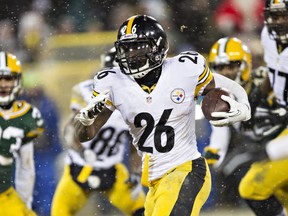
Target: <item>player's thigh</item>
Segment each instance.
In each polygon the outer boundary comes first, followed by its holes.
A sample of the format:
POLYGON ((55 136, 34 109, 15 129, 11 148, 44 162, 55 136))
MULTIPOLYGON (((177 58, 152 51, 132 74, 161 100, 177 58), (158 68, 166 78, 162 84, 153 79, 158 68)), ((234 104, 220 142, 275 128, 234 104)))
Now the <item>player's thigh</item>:
POLYGON ((142 189, 139 194, 135 197, 132 196, 132 188, 130 188, 130 185, 126 183, 129 177, 129 173, 127 169, 124 164, 120 163, 116 165, 116 180, 114 184, 113 185, 112 189, 105 193, 109 201, 116 207, 123 212, 129 215, 131 215, 131 214, 139 209, 144 208, 145 196, 145 195, 142 189))
POLYGON ((14 189, 13 186, 6 191, 0 194, 0 215, 11 216, 36 216, 36 213, 33 211, 27 208, 26 206, 17 193, 14 189))
POLYGON ((53 198, 52 205, 52 211, 51 209, 52 216, 68 216, 73 215, 83 207, 87 201, 87 196, 80 186, 75 183, 70 175, 70 171, 69 166, 66 166, 63 174, 58 184, 53 198))
POLYGON ((194 216, 199 215, 200 210, 203 205, 207 199, 210 193, 211 187, 211 180, 210 171, 207 164, 203 158, 199 159, 191 162, 191 161, 185 163, 179 166, 174 170, 172 172, 168 172, 164 177, 150 185, 148 194, 147 194, 145 206, 145 216, 172 215, 190 215, 194 216))
POLYGON ((239 192, 242 198, 249 199, 262 200, 266 199, 276 192, 275 191, 283 185, 283 183, 288 181, 288 174, 287 170, 288 164, 288 159, 283 160, 273 161, 265 161, 254 163, 246 174, 241 181, 239 187, 239 192))

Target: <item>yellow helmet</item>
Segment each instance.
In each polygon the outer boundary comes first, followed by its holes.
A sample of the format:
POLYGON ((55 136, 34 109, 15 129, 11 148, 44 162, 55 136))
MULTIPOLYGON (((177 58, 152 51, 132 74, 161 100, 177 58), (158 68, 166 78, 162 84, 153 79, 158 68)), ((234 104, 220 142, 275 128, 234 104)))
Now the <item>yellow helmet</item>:
POLYGON ((246 83, 248 80, 250 76, 252 68, 252 60, 251 53, 248 47, 239 39, 235 37, 224 37, 215 42, 212 47, 210 51, 209 58, 209 62, 211 69, 215 71, 218 67, 219 67, 233 63, 239 64, 239 70, 236 78, 235 81, 242 85, 246 83))
POLYGON ((10 92, 5 93, 5 87, 0 85, 0 90, 2 94, 0 96, 0 105, 6 105, 10 103, 16 99, 20 94, 22 91, 22 69, 20 61, 18 60, 16 56, 10 53, 1 51, 0 54, 0 82, 4 77, 5 79, 10 78, 14 80, 14 84, 12 88, 8 91, 10 92))

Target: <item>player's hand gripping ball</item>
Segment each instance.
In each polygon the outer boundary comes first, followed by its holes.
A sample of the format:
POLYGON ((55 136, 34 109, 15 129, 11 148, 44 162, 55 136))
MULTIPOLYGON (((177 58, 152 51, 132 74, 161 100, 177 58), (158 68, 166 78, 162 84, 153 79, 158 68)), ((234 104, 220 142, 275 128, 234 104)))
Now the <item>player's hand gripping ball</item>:
POLYGON ((201 105, 202 111, 205 117, 209 120, 218 120, 222 118, 216 118, 211 116, 211 113, 216 112, 229 112, 230 108, 230 107, 229 103, 221 99, 221 96, 224 95, 231 97, 231 94, 227 91, 223 89, 219 88, 215 88, 215 89, 210 90, 204 97, 201 105))

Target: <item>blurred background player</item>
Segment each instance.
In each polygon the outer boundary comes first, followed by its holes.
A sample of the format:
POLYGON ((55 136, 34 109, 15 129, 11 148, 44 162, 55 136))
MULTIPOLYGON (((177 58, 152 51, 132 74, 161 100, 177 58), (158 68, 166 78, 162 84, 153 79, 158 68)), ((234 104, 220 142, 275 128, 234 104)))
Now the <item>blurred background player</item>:
POLYGON ((59 111, 57 105, 53 99, 48 95, 38 80, 41 80, 38 71, 25 73, 23 84, 24 91, 21 98, 37 107, 41 113, 45 124, 45 132, 35 140, 34 151, 34 157, 36 178, 33 196, 33 204, 32 202, 33 209, 38 215, 45 216, 51 216, 51 206, 53 197, 59 177, 59 172, 57 169, 58 158, 62 150, 62 144, 60 140, 60 130, 59 132, 60 118, 59 111))
POLYGON ((277 115, 275 117, 276 121, 283 123, 285 127, 277 137, 268 142, 262 152, 264 160, 254 163, 248 172, 242 180, 239 189, 240 194, 247 202, 256 215, 286 215, 285 210, 282 205, 288 208, 288 174, 287 170, 288 164, 288 138, 287 121, 288 87, 287 83, 288 77, 288 67, 287 63, 288 59, 288 0, 267 0, 264 11, 265 25, 261 34, 261 42, 264 49, 264 60, 269 70, 269 75, 258 88, 253 91, 249 98, 253 114, 259 104, 259 99, 266 97, 272 89, 275 95, 277 104, 279 107, 277 115), (278 199, 274 196, 276 195, 278 199))
POLYGON ((38 109, 30 104, 23 100, 17 100, 22 90, 22 70, 20 61, 18 61, 17 57, 7 52, 2 51, 0 54, 0 144, 0 201, 0 215, 11 216, 20 215, 18 216, 36 215, 31 209, 32 200, 35 178, 35 171, 33 155, 34 152, 33 139, 40 135, 43 131, 43 120, 38 109), (13 180, 14 172, 14 164, 16 168, 15 173, 15 181, 13 180), (13 186, 13 184, 15 184, 16 192, 13 186))
MULTIPOLYGON (((216 41, 210 49, 209 60, 210 67, 214 73, 218 73, 227 77, 228 78, 233 80, 240 84, 247 92, 249 92, 252 84, 250 79, 252 63, 250 50, 242 41, 234 37, 225 37, 216 41)), ((239 135, 239 124, 229 125, 231 126, 219 127, 211 126, 212 128, 209 145, 204 150, 204 155, 210 165, 217 169, 223 161, 228 150, 230 151, 235 147, 240 146, 241 138, 239 135)), ((242 176, 240 172, 235 175, 225 176, 224 177, 220 170, 217 174, 217 194, 222 194, 216 198, 218 202, 222 203, 227 202, 237 206, 239 205, 239 195, 236 194, 239 182, 242 176), (226 197, 221 195, 226 193, 226 197), (221 187, 224 183, 225 187, 221 187)))
MULTIPOLYGON (((238 207, 242 199, 239 199, 238 187, 241 180, 256 158, 261 159, 261 155, 254 155, 253 158, 239 157, 244 153, 253 151, 265 148, 265 142, 273 138, 280 133, 283 126, 279 121, 275 120, 275 114, 269 110, 275 110, 276 108, 273 99, 273 93, 266 98, 262 98, 256 113, 253 117, 253 121, 248 121, 253 123, 248 130, 243 131, 243 125, 247 125, 247 123, 235 124, 228 127, 212 127, 212 131, 209 145, 205 149, 205 156, 210 164, 219 171, 217 181, 218 185, 217 188, 220 192, 221 196, 218 197, 218 202, 227 202, 238 207), (225 184, 225 188, 220 186, 225 184)), ((250 50, 240 39, 233 37, 224 37, 215 42, 210 51, 209 60, 210 65, 214 72, 221 74, 241 84, 249 95, 254 89, 261 84, 266 77, 268 72, 266 68, 262 66, 251 71, 252 63, 252 59, 250 50)))
MULTIPOLYGON (((58 185, 53 199, 52 208, 52 216, 75 215, 86 203, 88 198, 93 191, 98 191, 109 200, 109 202, 123 213, 127 215, 141 215, 144 211, 144 202, 145 196, 138 175, 134 174, 129 174, 128 168, 123 163, 124 156, 126 145, 130 145, 130 137, 128 132, 128 128, 121 116, 120 112, 115 112, 112 117, 92 140, 81 144, 74 136, 74 132, 70 121, 66 126, 64 135, 68 148, 68 155, 64 173, 58 185)), ((79 83, 73 87, 72 92, 71 105, 72 115, 71 122, 80 109, 86 106, 91 100, 93 85, 93 79, 79 83)), ((107 54, 102 56, 103 67, 112 67, 117 65, 114 60, 115 58, 115 49, 111 49, 107 54)), ((136 172, 140 172, 140 158, 135 150, 131 158, 131 164, 136 172)))

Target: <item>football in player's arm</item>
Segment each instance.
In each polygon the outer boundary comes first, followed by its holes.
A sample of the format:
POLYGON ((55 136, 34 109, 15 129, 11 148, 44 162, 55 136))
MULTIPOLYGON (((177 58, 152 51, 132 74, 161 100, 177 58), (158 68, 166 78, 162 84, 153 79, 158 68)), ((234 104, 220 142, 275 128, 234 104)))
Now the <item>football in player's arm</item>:
MULTIPOLYGON (((128 131, 128 128, 123 119, 120 112, 116 111, 96 135, 89 141, 81 143, 74 135, 74 129, 72 125, 74 117, 77 113, 91 101, 93 86, 93 79, 76 84, 73 88, 70 106, 72 113, 66 126, 64 131, 64 135, 67 147, 67 157, 64 172, 58 184, 52 203, 52 216, 70 215, 74 215, 83 208, 92 192, 97 191, 108 199, 111 204, 126 215, 134 215, 132 216, 143 215, 145 195, 140 180, 140 175, 136 173, 129 173, 128 168, 124 165, 123 161, 125 150, 131 142, 131 138, 128 131)), ((129 157, 131 160, 130 166, 133 171, 141 172, 139 165, 141 159, 135 150, 129 157), (137 168, 135 165, 138 160, 137 168)), ((115 51, 108 53, 110 58, 112 53, 115 57, 115 51)), ((110 66, 106 62, 104 66, 110 66)))
POLYGON ((115 43, 117 60, 120 67, 101 71, 94 78, 94 97, 91 104, 83 109, 76 115, 74 124, 76 135, 83 143, 92 138, 105 123, 116 109, 121 113, 133 138, 133 145, 142 155, 142 184, 150 186, 145 202, 145 215, 199 215, 200 209, 208 198, 211 187, 211 180, 209 168, 205 160, 198 151, 195 134, 195 106, 199 95, 204 94, 216 87, 226 88, 236 96, 237 101, 227 96, 222 98, 229 103, 232 108, 229 112, 212 113, 212 116, 222 118, 218 120, 214 120, 210 123, 219 126, 228 125, 239 121, 248 120, 250 116, 250 107, 245 90, 236 82, 217 74, 213 75, 206 63, 206 61, 202 55, 196 52, 184 52, 174 57, 166 58, 169 47, 166 34, 162 26, 152 17, 145 15, 136 15, 128 19, 120 26, 117 39, 115 43))
POLYGON ((18 215, 16 216, 36 215, 34 211, 31 209, 33 192, 35 179, 35 171, 33 155, 34 144, 33 143, 33 139, 40 135, 44 130, 42 117, 38 109, 32 105, 23 100, 17 100, 22 90, 22 69, 21 64, 17 57, 10 53, 1 51, 0 54, 0 183, 0 215, 11 216, 18 215), (15 166, 15 178, 13 181, 14 173, 14 164, 15 166), (15 182, 15 190, 13 185, 15 182))

